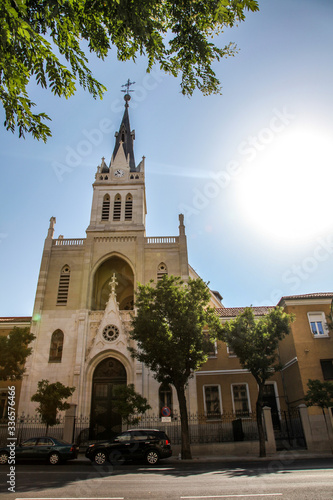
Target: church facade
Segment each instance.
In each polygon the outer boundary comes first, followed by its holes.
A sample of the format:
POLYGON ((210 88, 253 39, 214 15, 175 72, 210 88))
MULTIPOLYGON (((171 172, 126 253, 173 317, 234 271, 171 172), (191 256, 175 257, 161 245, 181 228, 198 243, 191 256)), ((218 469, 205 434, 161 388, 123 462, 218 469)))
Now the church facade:
MULTIPOLYGON (((188 263, 187 245, 183 215, 179 214, 179 230, 177 236, 159 237, 147 237, 145 229, 146 210, 145 181, 145 157, 136 166, 133 146, 136 133, 130 129, 129 112, 130 94, 124 95, 125 109, 109 166, 103 158, 97 169, 94 182, 90 223, 86 231, 86 238, 54 238, 56 218, 52 216, 45 241, 35 299, 31 330, 36 337, 33 343, 33 353, 27 360, 18 413, 35 414, 35 406, 31 401, 31 396, 36 392, 38 381, 45 379, 76 388, 70 401, 76 408, 76 414, 91 419, 91 426, 101 431, 111 425, 112 430, 120 430, 121 422, 113 407, 113 392, 117 385, 133 383, 137 392, 147 398, 155 414, 160 413, 161 406, 170 405, 177 411, 177 398, 171 387, 161 387, 146 367, 131 358, 128 348, 132 342, 129 336, 131 325, 131 315, 135 313, 134 298, 137 282, 145 284, 151 280, 158 281, 165 273, 180 276, 184 280, 197 276, 188 263)), ((189 383, 187 398, 190 411, 197 412, 196 381, 194 377, 189 383)), ((223 307, 217 294, 211 293, 211 305, 216 308, 223 307)))

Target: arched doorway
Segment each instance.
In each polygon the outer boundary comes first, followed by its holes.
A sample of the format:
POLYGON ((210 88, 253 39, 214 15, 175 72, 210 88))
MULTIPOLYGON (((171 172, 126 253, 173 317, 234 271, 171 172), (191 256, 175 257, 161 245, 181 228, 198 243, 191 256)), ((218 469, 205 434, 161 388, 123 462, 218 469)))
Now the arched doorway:
POLYGON ((115 410, 114 388, 118 386, 127 384, 127 377, 125 368, 121 362, 115 358, 109 357, 100 362, 95 369, 93 377, 91 408, 90 431, 90 439, 106 439, 111 438, 114 433, 121 432, 121 417, 115 410))

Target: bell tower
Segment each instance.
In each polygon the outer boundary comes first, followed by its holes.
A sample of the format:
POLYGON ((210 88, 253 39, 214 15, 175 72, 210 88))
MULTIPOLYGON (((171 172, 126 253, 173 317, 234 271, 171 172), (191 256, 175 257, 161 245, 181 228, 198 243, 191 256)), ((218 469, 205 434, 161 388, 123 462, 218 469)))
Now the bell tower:
POLYGON ((135 131, 130 128, 129 114, 130 86, 134 83, 129 81, 124 85, 126 88, 124 97, 125 103, 125 110, 119 130, 115 135, 115 143, 112 156, 108 167, 103 157, 95 175, 95 181, 93 185, 93 197, 90 223, 86 233, 95 232, 145 232, 145 219, 147 211, 146 207, 144 157, 136 167, 134 149, 135 131))

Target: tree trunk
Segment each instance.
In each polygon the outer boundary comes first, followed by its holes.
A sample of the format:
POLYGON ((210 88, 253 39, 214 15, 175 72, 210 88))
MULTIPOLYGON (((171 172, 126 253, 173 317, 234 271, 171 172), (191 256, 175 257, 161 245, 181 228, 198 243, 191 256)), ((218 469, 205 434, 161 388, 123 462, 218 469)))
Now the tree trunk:
POLYGON ((189 436, 188 417, 187 410, 187 406, 184 386, 179 386, 181 387, 176 387, 179 405, 181 421, 181 459, 192 459, 189 436))
POLYGON ((256 416, 257 424, 259 439, 259 456, 261 457, 265 457, 266 455, 265 440, 265 433, 264 431, 262 410, 263 402, 263 385, 258 383, 259 387, 258 396, 256 404, 256 416))

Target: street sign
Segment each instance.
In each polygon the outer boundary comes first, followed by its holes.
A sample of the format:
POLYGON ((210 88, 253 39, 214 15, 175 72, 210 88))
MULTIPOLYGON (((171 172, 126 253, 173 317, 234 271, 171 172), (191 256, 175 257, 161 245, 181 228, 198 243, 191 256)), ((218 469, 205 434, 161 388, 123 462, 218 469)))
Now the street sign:
POLYGON ((165 407, 162 408, 161 413, 163 417, 168 417, 171 415, 171 411, 170 408, 169 408, 165 406, 165 407))

